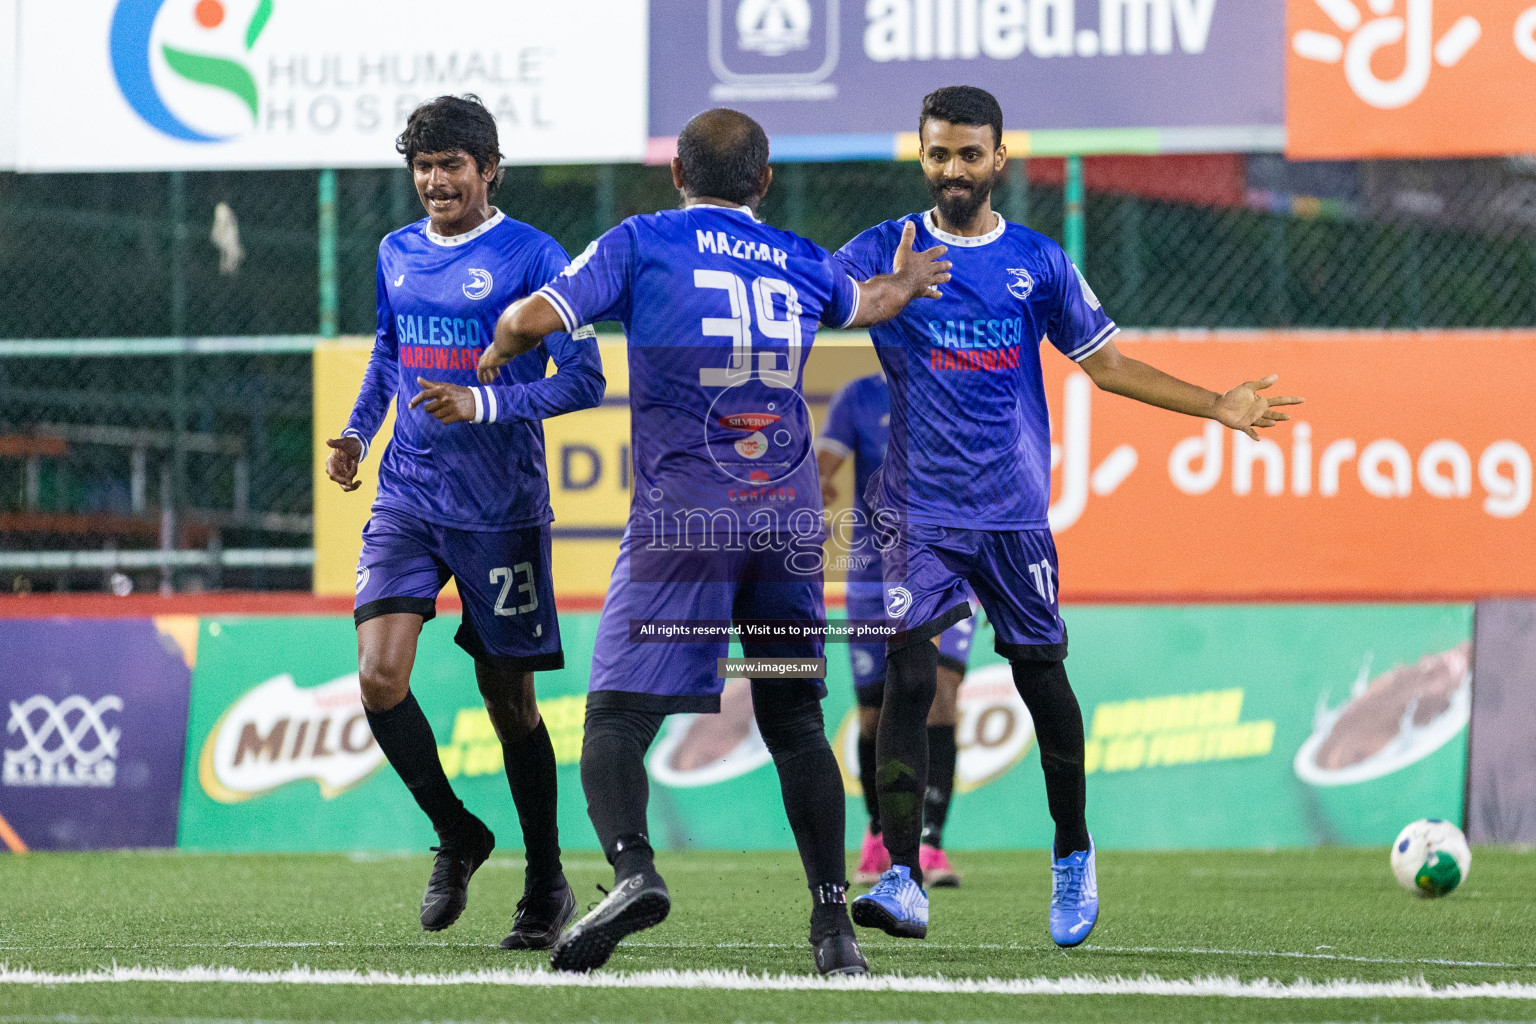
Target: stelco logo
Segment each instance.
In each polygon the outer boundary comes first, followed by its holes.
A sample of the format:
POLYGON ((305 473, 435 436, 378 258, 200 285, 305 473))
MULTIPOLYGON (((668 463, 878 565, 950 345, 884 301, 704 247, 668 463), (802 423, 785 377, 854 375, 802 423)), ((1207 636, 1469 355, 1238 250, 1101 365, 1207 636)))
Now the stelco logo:
MULTIPOLYGON (((1434 23, 1434 0, 1404 0, 1400 11, 1399 0, 1365 0, 1371 18, 1367 18, 1353 0, 1312 0, 1336 27, 1338 33, 1298 30, 1291 40, 1293 52, 1301 58, 1326 64, 1342 64, 1346 81, 1355 96, 1369 106, 1384 110, 1399 109, 1417 100, 1425 91, 1435 65, 1448 69, 1455 68, 1484 37, 1484 24, 1470 15, 1462 16, 1437 36, 1434 23), (1372 67, 1380 51, 1401 45, 1404 56, 1401 72, 1390 78, 1381 78, 1372 67)), ((1521 13, 1515 23, 1513 39, 1517 51, 1528 60, 1536 61, 1536 6, 1521 13)))
POLYGON ((385 758, 367 726, 356 673, 310 688, 299 688, 287 673, 268 680, 241 696, 216 722, 204 742, 199 761, 199 779, 206 793, 224 804, 243 801, 285 784, 307 778, 315 779, 324 798, 332 799, 359 783, 381 765, 385 758))
MULTIPOLYGON (((251 128, 259 119, 258 84, 245 63, 229 56, 197 52, 162 43, 156 51, 153 38, 160 14, 170 0, 120 0, 114 13, 110 33, 110 50, 114 74, 126 101, 145 122, 166 135, 189 142, 203 143, 224 142, 241 133, 212 134, 198 129, 172 111, 156 84, 155 67, 159 62, 180 80, 218 90, 239 101, 249 112, 251 128)), ((169 27, 193 30, 200 37, 227 38, 225 4, 219 0, 199 0, 188 9, 186 0, 176 0, 173 11, 186 17, 187 24, 169 27)), ((244 49, 235 56, 243 57, 256 44, 273 13, 273 0, 259 0, 237 41, 244 49)))
POLYGON ((111 694, 94 701, 75 695, 56 702, 44 695, 35 695, 22 702, 11 702, 6 733, 19 736, 22 746, 4 752, 3 783, 9 786, 38 787, 111 787, 115 781, 120 729, 107 725, 106 714, 123 711, 123 700, 111 694))

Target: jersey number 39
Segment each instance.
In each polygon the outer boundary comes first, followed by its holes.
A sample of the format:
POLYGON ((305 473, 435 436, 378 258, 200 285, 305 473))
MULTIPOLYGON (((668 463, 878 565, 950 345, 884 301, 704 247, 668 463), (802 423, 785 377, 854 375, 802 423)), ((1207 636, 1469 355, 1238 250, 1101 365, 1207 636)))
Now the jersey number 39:
POLYGON ((786 366, 780 369, 778 352, 760 352, 754 369, 752 358, 752 318, 746 281, 730 271, 695 269, 694 284, 697 289, 720 289, 728 294, 730 306, 730 317, 704 317, 701 321, 702 334, 707 337, 725 337, 733 340, 731 360, 727 367, 706 367, 700 369, 700 385, 707 387, 733 387, 757 377, 770 387, 793 388, 798 380, 802 356, 800 321, 801 309, 794 286, 778 278, 758 277, 752 282, 751 291, 757 314, 757 328, 766 338, 782 340, 787 344, 786 366), (775 318, 774 295, 783 296, 785 316, 775 318))

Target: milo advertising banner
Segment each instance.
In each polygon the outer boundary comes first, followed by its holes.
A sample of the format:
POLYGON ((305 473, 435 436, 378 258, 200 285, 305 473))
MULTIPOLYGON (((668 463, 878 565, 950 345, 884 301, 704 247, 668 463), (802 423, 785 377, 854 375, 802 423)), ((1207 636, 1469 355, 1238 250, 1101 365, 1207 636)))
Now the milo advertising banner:
MULTIPOLYGON (((1090 820, 1097 842, 1108 849, 1383 844, 1415 817, 1462 818, 1470 697, 1471 605, 1291 606, 1092 606, 1067 609, 1072 651, 1067 666, 1084 711, 1090 820)), ((424 849, 435 841, 429 826, 371 738, 358 696, 354 632, 346 618, 203 620, 193 685, 179 843, 190 848, 226 850, 424 849)), ((745 679, 726 685, 720 714, 669 717, 649 755, 652 837, 663 848, 792 849, 771 759, 755 726, 745 679)), ((984 624, 961 695, 956 795, 945 838, 952 848, 1044 848, 1052 833, 1030 719, 984 624)), ((501 751, 475 689, 471 660, 453 644, 454 616, 444 616, 424 628, 412 685, 436 732, 445 769, 465 803, 491 825, 504 849, 518 846, 520 835, 502 767, 501 751)), ((571 850, 596 848, 579 783, 581 728, 596 615, 561 618, 568 669, 539 675, 539 695, 560 765, 562 843, 571 850)), ((829 646, 826 718, 849 796, 849 846, 856 845, 864 823, 856 766, 857 723, 846 647, 829 646)))

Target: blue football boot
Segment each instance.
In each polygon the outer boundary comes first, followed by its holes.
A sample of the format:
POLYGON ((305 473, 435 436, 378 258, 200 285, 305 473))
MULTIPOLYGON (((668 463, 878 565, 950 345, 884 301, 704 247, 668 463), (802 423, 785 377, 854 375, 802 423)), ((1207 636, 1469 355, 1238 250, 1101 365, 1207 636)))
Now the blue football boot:
POLYGON ((1099 908, 1096 875, 1095 851, 1090 837, 1089 851, 1075 852, 1066 857, 1052 860, 1052 896, 1050 908, 1050 930, 1053 941, 1060 947, 1075 947, 1087 939, 1097 920, 1099 908))
POLYGON ((851 915, 854 923, 866 927, 878 928, 895 937, 925 938, 927 932, 929 903, 927 895, 923 888, 911 878, 910 868, 904 865, 895 865, 883 873, 869 892, 851 902, 851 915))

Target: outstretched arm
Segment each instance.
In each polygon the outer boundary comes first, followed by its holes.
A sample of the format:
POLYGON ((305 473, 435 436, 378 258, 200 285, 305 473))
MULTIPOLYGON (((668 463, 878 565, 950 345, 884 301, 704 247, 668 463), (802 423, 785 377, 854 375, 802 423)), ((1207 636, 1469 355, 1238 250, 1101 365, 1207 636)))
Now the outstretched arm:
POLYGON ((1258 393, 1277 383, 1278 375, 1243 383, 1222 394, 1191 384, 1120 352, 1112 340, 1079 363, 1100 389, 1165 409, 1194 416, 1212 419, 1257 439, 1256 428, 1267 428, 1290 418, 1286 413, 1275 411, 1275 407, 1301 404, 1305 399, 1288 396, 1268 397, 1258 393))
POLYGON ((510 360, 535 348, 546 335, 565 330, 566 326, 548 299, 537 293, 527 296, 508 306, 497 320, 493 343, 483 353, 478 365, 478 379, 485 384, 493 383, 500 367, 510 360))
POLYGON ((856 314, 847 326, 851 328, 866 327, 889 320, 900 314, 911 301, 918 298, 940 298, 941 294, 937 286, 950 280, 951 262, 940 259, 946 251, 946 246, 940 245, 919 253, 914 251, 915 225, 910 220, 904 226, 901 240, 893 260, 893 268, 890 273, 877 276, 859 284, 859 302, 856 314))

